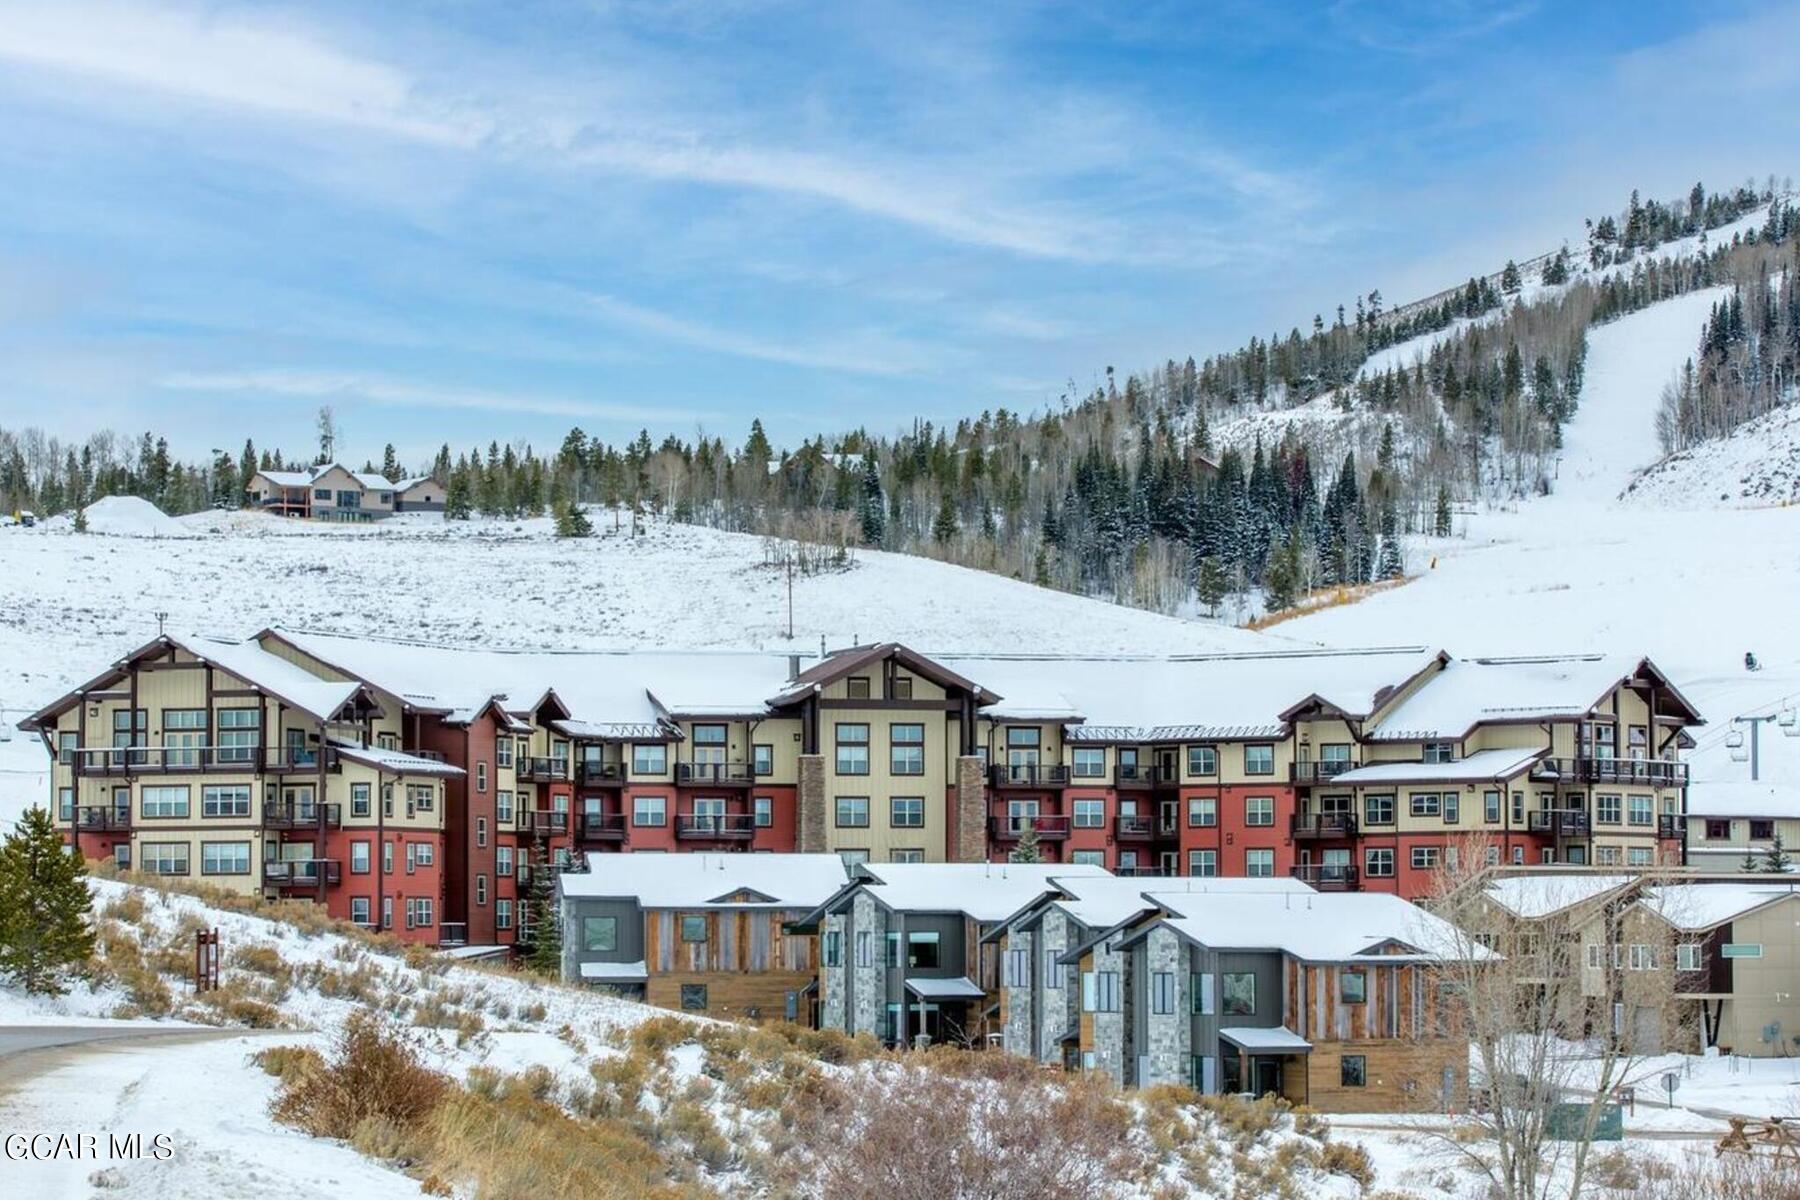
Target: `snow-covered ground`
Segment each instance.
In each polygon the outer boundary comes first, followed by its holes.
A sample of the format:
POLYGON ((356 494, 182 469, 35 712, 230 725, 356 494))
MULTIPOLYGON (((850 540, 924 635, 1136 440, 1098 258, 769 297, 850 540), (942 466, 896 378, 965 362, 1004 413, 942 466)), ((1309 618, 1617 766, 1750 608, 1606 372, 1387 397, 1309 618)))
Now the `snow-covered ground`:
POLYGON ((1630 487, 1626 499, 1654 507, 1762 507, 1788 505, 1800 499, 1800 405, 1789 404, 1743 424, 1723 438, 1710 440, 1669 457, 1641 475, 1630 487))

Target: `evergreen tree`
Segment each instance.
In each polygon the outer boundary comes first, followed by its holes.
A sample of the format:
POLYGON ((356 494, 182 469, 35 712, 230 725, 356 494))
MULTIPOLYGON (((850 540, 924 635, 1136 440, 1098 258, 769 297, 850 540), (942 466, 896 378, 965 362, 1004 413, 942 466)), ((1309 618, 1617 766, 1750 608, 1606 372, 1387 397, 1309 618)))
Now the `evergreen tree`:
POLYGON ((1038 863, 1043 861, 1035 820, 1030 817, 1024 817, 1019 840, 1010 855, 1011 861, 1018 863, 1038 863))
POLYGON ((1275 613, 1291 607, 1298 599, 1301 585, 1300 570, 1300 550, 1297 537, 1291 533, 1272 554, 1264 576, 1264 601, 1266 612, 1275 613))
POLYGON ((1521 289, 1522 285, 1521 273, 1515 262, 1509 259, 1502 272, 1501 281, 1502 292, 1510 296, 1516 295, 1521 289))
POLYGON ((562 933, 557 909, 555 877, 549 859, 541 846, 534 854, 530 890, 526 901, 533 935, 525 955, 527 966, 537 973, 554 978, 561 975, 562 933))
POLYGON ((392 443, 387 443, 384 448, 383 466, 380 473, 390 482, 397 482, 406 477, 398 462, 396 450, 392 443))
POLYGON ((1196 593, 1198 601, 1205 606, 1209 616, 1217 616, 1219 607, 1229 590, 1229 576, 1217 557, 1207 554, 1200 559, 1197 576, 1196 593))
POLYGON ((75 511, 73 521, 73 530, 78 533, 88 533, 89 527, 85 507, 78 507, 75 511))
POLYGON ((247 437, 238 467, 241 487, 240 493, 236 498, 239 507, 247 507, 251 504, 248 489, 252 476, 258 471, 258 460, 253 441, 247 437))
POLYGON ((565 500, 558 505, 555 511, 555 535, 560 538, 589 538, 593 532, 592 525, 583 508, 565 500))
POLYGON ((461 520, 465 521, 471 519, 473 508, 469 471, 466 467, 460 467, 453 472, 446 488, 445 513, 446 519, 461 520))
POLYGON ((870 450, 864 453, 861 471, 861 484, 859 506, 859 516, 863 540, 868 546, 881 547, 885 538, 885 504, 882 492, 882 485, 874 453, 870 450))
POLYGON ((1446 486, 1440 485, 1437 496, 1434 518, 1433 532, 1435 537, 1446 538, 1452 536, 1453 524, 1448 490, 1446 486))
POLYGON ((1787 873, 1791 862, 1785 852, 1781 837, 1777 832, 1772 839, 1771 843, 1765 854, 1763 865, 1763 870, 1770 873, 1787 873))
POLYGON ((1745 851, 1744 857, 1740 864, 1740 871, 1747 873, 1757 871, 1759 867, 1757 860, 1752 850, 1747 847, 1745 851))
POLYGON ((947 545, 955 539, 958 529, 957 518, 953 498, 950 492, 946 491, 942 494, 938 511, 934 520, 932 531, 934 541, 941 546, 947 545))
POLYGON ((64 844, 46 809, 38 805, 26 811, 0 849, 0 971, 34 994, 60 994, 66 973, 87 963, 94 953, 94 936, 90 921, 92 903, 81 858, 64 844))

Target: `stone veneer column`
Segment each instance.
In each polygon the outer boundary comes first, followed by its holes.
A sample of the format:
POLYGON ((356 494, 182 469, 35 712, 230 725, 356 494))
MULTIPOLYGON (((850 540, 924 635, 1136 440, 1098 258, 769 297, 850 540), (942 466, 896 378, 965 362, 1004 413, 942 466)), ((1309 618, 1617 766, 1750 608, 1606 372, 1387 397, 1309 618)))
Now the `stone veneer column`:
POLYGON ((966 756, 956 759, 956 800, 952 815, 953 829, 951 861, 968 862, 982 862, 988 859, 986 824, 986 785, 981 758, 966 756))
POLYGON ((1175 1013, 1160 1015, 1150 1011, 1153 1005, 1146 1003, 1148 1032, 1144 1056, 1148 1058, 1150 1078, 1137 1080, 1138 1086, 1187 1083, 1190 1073, 1192 1024, 1189 973, 1185 968, 1186 949, 1175 934, 1164 926, 1152 930, 1145 943, 1150 978, 1139 982, 1146 991, 1152 987, 1155 973, 1172 974, 1175 987, 1175 1013))
POLYGON ((797 851, 816 853, 826 851, 826 806, 824 756, 803 754, 798 757, 797 816, 797 851))
MULTIPOLYGON (((1030 932, 1013 930, 1008 933, 1003 952, 1009 957, 1016 951, 1023 951, 1028 968, 1024 985, 1005 987, 1007 1005, 1005 1024, 1003 1030, 1003 1047, 1007 1052, 1035 1058, 1033 1019, 1033 994, 1031 965, 1034 961, 1034 938, 1030 932)), ((1003 982, 1006 966, 1004 958, 1001 966, 1003 982)))

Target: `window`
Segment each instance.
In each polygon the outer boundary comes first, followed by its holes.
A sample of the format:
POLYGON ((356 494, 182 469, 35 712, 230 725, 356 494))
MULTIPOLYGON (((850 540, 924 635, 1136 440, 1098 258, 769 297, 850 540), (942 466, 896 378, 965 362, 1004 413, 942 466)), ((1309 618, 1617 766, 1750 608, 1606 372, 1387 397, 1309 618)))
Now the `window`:
POLYGON ((217 724, 215 758, 219 763, 248 763, 254 761, 260 738, 261 711, 257 708, 231 708, 218 710, 216 714, 217 724))
POLYGON ((634 796, 633 801, 633 825, 641 827, 653 827, 666 825, 666 796, 634 796))
POLYGON ((1073 750, 1072 774, 1079 778, 1102 778, 1105 774, 1105 750, 1100 748, 1085 747, 1073 750))
POLYGON ((1366 1086, 1366 1055, 1343 1055, 1340 1059, 1340 1084, 1344 1087, 1362 1088, 1366 1086))
POLYGON ((1120 989, 1120 974, 1116 971, 1085 972, 1083 977, 1084 1007, 1088 1012, 1121 1012, 1120 989))
POLYGON ((1213 776, 1217 774, 1217 750, 1215 746, 1187 746, 1187 767, 1189 775, 1198 776, 1213 776))
POLYGON ((504 898, 497 898, 495 902, 495 923, 497 929, 510 929, 513 925, 513 900, 504 898))
POLYGON ((407 800, 409 812, 431 812, 435 806, 435 784, 408 784, 407 789, 407 800))
POLYGON ((867 776, 870 771, 869 746, 869 725, 856 723, 839 723, 835 725, 836 747, 836 774, 851 776, 867 776))
POLYGON ((1105 851, 1081 849, 1070 852, 1070 861, 1077 865, 1105 866, 1105 851))
POLYGON ((869 930, 857 930, 855 934, 855 965, 860 968, 868 968, 875 966, 874 955, 874 943, 873 932, 869 930))
POLYGON ((1211 827, 1217 825, 1217 796, 1191 796, 1188 801, 1188 824, 1192 827, 1211 827))
POLYGON ((680 919, 681 941, 689 943, 701 943, 709 940, 708 930, 706 918, 701 915, 683 915, 680 919))
POLYGON ((185 843, 143 843, 140 847, 140 869, 148 873, 162 875, 187 875, 189 871, 189 845, 185 843))
POLYGON ((1211 878, 1217 876, 1217 850, 1190 850, 1189 855, 1189 875, 1195 877, 1211 878))
POLYGON ((1440 848, 1436 846, 1415 846, 1411 848, 1410 857, 1411 867, 1415 870, 1427 870, 1436 868, 1440 860, 1440 848))
POLYGON ((1251 849, 1246 851, 1245 861, 1246 865, 1245 870, 1246 877, 1255 878, 1269 878, 1274 876, 1274 849, 1251 849))
POLYGON ((1245 823, 1249 826, 1272 826, 1274 822, 1274 799, 1270 797, 1247 797, 1245 803, 1245 823))
POLYGON ((74 817, 74 799, 75 789, 70 787, 58 788, 58 819, 64 822, 72 822, 74 817))
POLYGON ((1268 744, 1253 744, 1244 746, 1244 774, 1249 775, 1272 775, 1274 770, 1273 759, 1273 746, 1268 744))
POLYGON ((846 681, 845 696, 850 699, 871 699, 871 678, 864 676, 851 676, 846 681))
POLYGON ((837 930, 828 930, 823 934, 822 955, 823 965, 830 968, 835 968, 842 965, 842 932, 837 930))
POLYGON ((1394 863, 1394 850, 1390 848, 1372 848, 1365 848, 1365 875, 1372 878, 1382 878, 1393 877, 1395 868, 1394 863))
POLYGON ((435 845, 430 842, 417 842, 409 844, 409 848, 416 847, 416 861, 419 866, 432 866, 435 858, 435 845))
POLYGON ((495 866, 497 875, 504 877, 510 876, 513 872, 514 856, 514 850, 512 846, 501 845, 496 847, 495 866))
POLYGON ((1714 819, 1708 819, 1705 823, 1705 839, 1710 840, 1728 840, 1731 836, 1731 824, 1730 820, 1714 819))
POLYGON ((1511 820, 1514 825, 1525 825, 1525 794, 1521 791, 1513 791, 1511 795, 1511 820))
POLYGON ((475 830, 476 846, 481 847, 486 847, 488 840, 488 825, 486 816, 478 816, 475 822, 475 830))
POLYGON ((1749 829, 1748 837, 1752 840, 1770 840, 1773 836, 1773 820, 1752 819, 1748 821, 1749 829))
POLYGON ((923 826, 923 809, 924 801, 922 797, 891 797, 890 802, 890 823, 893 828, 917 828, 923 826))
POLYGON ((1595 820, 1599 823, 1617 824, 1621 821, 1622 805, 1622 797, 1615 794, 1598 794, 1595 799, 1595 820))
POLYGON ((350 906, 350 915, 353 924, 364 926, 369 925, 371 911, 370 898, 365 896, 351 897, 350 906))
POLYGON ((1414 817, 1435 817, 1441 814, 1440 796, 1436 793, 1409 793, 1409 812, 1414 817))
POLYGON ((1031 956, 1029 950, 1009 948, 1006 952, 1003 964, 1004 986, 1015 988, 1030 986, 1030 968, 1031 956))
MULTIPOLYGON (((708 747, 721 754, 728 745, 728 730, 725 724, 693 724, 692 729, 692 742, 695 747, 708 747)), ((713 761, 713 759, 696 756, 696 761, 713 761)))
POLYGON ((1365 824, 1374 825, 1392 825, 1395 819, 1395 798, 1391 795, 1372 795, 1365 796, 1365 824))
POLYGON ((582 947, 585 952, 611 952, 617 950, 617 918, 609 916, 583 917, 582 922, 582 947))
POLYGON ((210 818, 247 818, 250 814, 251 790, 249 785, 210 785, 203 788, 202 797, 202 816, 210 818))
POLYGON ((387 874, 393 873, 394 867, 394 843, 390 841, 383 841, 382 848, 383 872, 387 874))
POLYGON ((394 898, 390 896, 382 898, 382 905, 380 923, 380 927, 384 929, 393 928, 393 918, 394 898))
POLYGON ((496 792, 496 821, 501 824, 511 824, 514 819, 514 794, 511 790, 501 789, 496 792))
POLYGON ((896 675, 891 680, 890 699, 909 700, 913 698, 913 679, 908 676, 896 675))
POLYGON ((639 743, 632 746, 632 773, 642 775, 663 775, 667 773, 667 746, 660 743, 639 743))
POLYGON ((938 968, 941 962, 940 945, 940 934, 934 931, 915 931, 907 933, 908 967, 929 970, 938 968))
POLYGON ((68 765, 73 763, 79 739, 79 734, 75 732, 59 732, 57 739, 57 762, 62 765, 68 765))
POLYGON ((371 844, 367 841, 353 841, 350 845, 350 869, 352 873, 364 874, 369 872, 371 867, 371 844))
POLYGON ((1512 849, 1512 861, 1514 865, 1523 865, 1524 859, 1524 847, 1515 845, 1512 849))
POLYGON ((1686 942, 1676 945, 1676 970, 1690 972, 1704 970, 1704 944, 1696 942, 1686 942))
POLYGON ((1214 977, 1209 973, 1197 973, 1190 974, 1190 1009, 1193 1014, 1204 1015, 1212 1015, 1214 1011, 1214 977))
POLYGON ((1726 943, 1721 946, 1721 957, 1728 958, 1753 958, 1760 959, 1763 955, 1763 946, 1759 943, 1726 943))
POLYGON ((1104 801, 1097 799, 1075 799, 1073 803, 1073 827, 1078 828, 1100 828, 1104 826, 1104 801))
POLYGON ((922 863, 924 859, 924 851, 919 848, 895 848, 890 851, 889 861, 896 863, 922 863))
POLYGON ((1635 826, 1648 826, 1652 824, 1653 804, 1650 795, 1633 795, 1628 798, 1628 824, 1635 826))
POLYGON ((418 863, 418 843, 405 842, 406 870, 408 874, 415 873, 418 863))
POLYGON ((1460 818, 1460 793, 1448 792, 1441 795, 1442 820, 1447 824, 1453 824, 1458 822, 1460 818))
POLYGON ((755 827, 764 828, 771 827, 773 823, 773 798, 766 796, 753 797, 753 823, 755 827))
POLYGON ((869 801, 867 797, 838 797, 835 806, 836 826, 841 827, 861 828, 869 826, 869 801))
POLYGON ((1343 970, 1340 974, 1340 1002, 1344 1004, 1365 1004, 1367 997, 1367 973, 1362 971, 1343 970))
POLYGON ((1223 1014, 1229 1016, 1245 1016, 1254 1015, 1256 1011, 1256 980, 1253 972, 1227 972, 1220 975, 1220 988, 1223 1014))
POLYGON ((752 748, 753 775, 760 777, 774 774, 773 755, 773 746, 769 744, 754 744, 752 748))
POLYGON ((1594 860, 1596 865, 1609 866, 1619 865, 1620 859, 1619 846, 1597 846, 1594 851, 1594 860))
POLYGON ((890 770, 893 775, 910 776, 924 774, 924 725, 916 723, 890 724, 890 770))
POLYGON ((485 759, 476 761, 476 770, 475 774, 476 788, 477 793, 485 794, 488 789, 488 763, 485 759))
POLYGON ((1483 810, 1484 820, 1489 823, 1498 823, 1501 819, 1501 792, 1491 790, 1483 792, 1483 810))
POLYGON ((1060 960, 1059 952, 1055 950, 1045 950, 1044 955, 1044 986, 1049 989, 1062 989, 1066 984, 1066 977, 1064 964, 1060 960))
POLYGON ((246 875, 250 873, 250 842, 202 842, 202 875, 246 875))
POLYGON ((1649 971, 1657 969, 1655 947, 1647 944, 1633 944, 1629 946, 1628 965, 1630 971, 1649 971))
POLYGON ((320 501, 329 503, 333 494, 331 489, 325 488, 314 488, 314 499, 320 501))
POLYGON ((351 784, 350 794, 351 802, 351 817, 356 818, 367 818, 372 814, 370 785, 366 783, 351 784))
POLYGON ((1176 978, 1174 972, 1152 972, 1151 1008, 1152 1014, 1161 1015, 1173 1014, 1176 1010, 1176 978))
POLYGON ((145 818, 188 818, 190 809, 188 785, 175 786, 145 786, 141 788, 141 803, 142 813, 145 818))
POLYGON ((488 877, 485 873, 475 875, 475 903, 484 907, 488 901, 488 877))
POLYGON ((408 898, 406 902, 407 910, 407 924, 409 928, 427 928, 434 923, 434 901, 429 898, 408 898))
POLYGON ((513 741, 508 737, 498 737, 495 743, 495 764, 497 769, 510 769, 514 766, 513 741))
POLYGON ((1424 744, 1422 754, 1422 762, 1428 764, 1446 764, 1454 761, 1454 747, 1452 742, 1432 742, 1424 744))
POLYGON ((1648 847, 1628 847, 1627 852, 1627 865, 1634 867, 1647 867, 1653 865, 1653 851, 1648 847))

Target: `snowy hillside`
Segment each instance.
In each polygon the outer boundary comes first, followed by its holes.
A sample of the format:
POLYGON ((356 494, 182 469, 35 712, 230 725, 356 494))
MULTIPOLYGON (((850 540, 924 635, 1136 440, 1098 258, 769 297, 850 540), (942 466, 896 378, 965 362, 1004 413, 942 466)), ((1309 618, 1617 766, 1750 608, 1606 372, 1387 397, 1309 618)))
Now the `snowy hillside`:
POLYGON ((1627 500, 1658 507, 1754 507, 1788 504, 1800 499, 1800 406, 1774 410, 1737 427, 1726 437, 1707 441, 1669 457, 1642 474, 1628 489, 1627 500))

